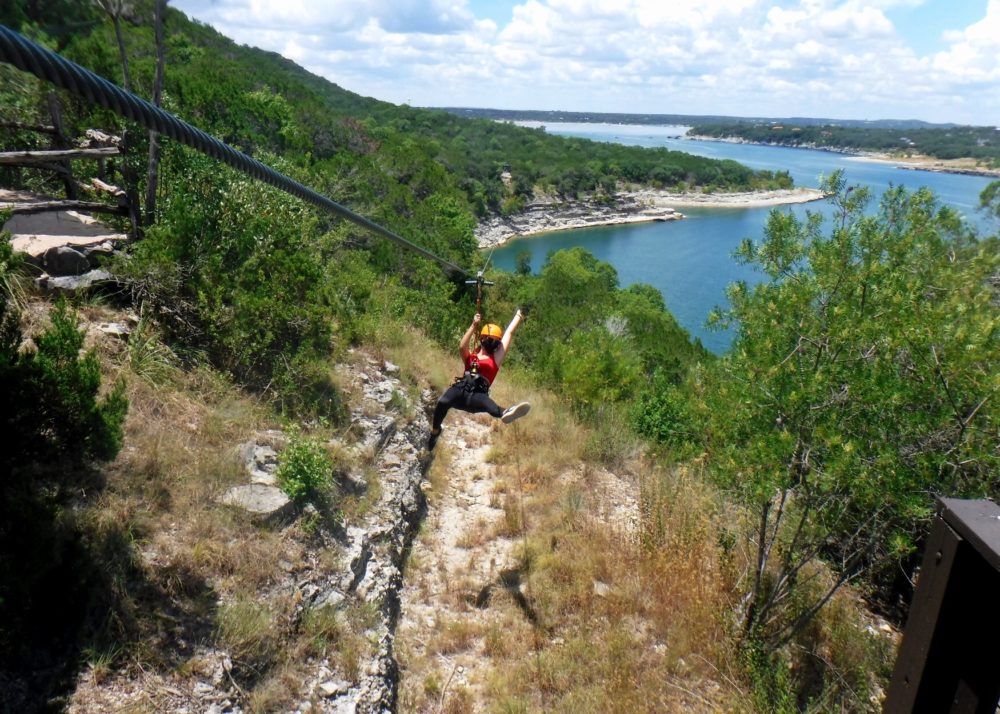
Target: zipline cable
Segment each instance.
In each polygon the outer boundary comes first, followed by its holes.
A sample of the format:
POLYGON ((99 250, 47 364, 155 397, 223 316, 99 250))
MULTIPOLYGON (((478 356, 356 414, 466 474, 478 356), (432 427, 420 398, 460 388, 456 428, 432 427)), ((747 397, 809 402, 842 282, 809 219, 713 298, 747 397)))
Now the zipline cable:
POLYGON ((246 174, 363 227, 435 262, 451 277, 472 277, 469 272, 298 182, 284 175, 148 102, 125 91, 116 85, 88 70, 29 40, 0 23, 0 59, 43 80, 104 107, 218 160, 246 174))

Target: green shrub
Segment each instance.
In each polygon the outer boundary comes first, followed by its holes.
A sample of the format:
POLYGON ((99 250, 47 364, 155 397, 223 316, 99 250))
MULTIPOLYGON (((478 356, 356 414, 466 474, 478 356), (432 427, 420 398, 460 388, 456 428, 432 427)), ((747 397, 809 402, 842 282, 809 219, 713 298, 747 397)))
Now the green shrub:
POLYGON ((316 439, 293 434, 289 444, 279 457, 277 477, 282 489, 294 500, 302 500, 314 494, 323 486, 329 482, 332 475, 333 465, 332 459, 321 443, 316 439))
POLYGON ((333 424, 342 424, 346 420, 348 411, 345 399, 334 379, 330 363, 326 361, 298 359, 292 360, 276 379, 272 387, 276 393, 278 402, 282 412, 289 417, 308 417, 317 418, 333 424))
POLYGON ((101 379, 97 355, 91 351, 80 356, 84 338, 75 316, 63 301, 58 302, 52 313, 52 325, 35 339, 36 350, 19 351, 22 336, 16 311, 12 311, 4 295, 0 297, 0 379, 6 386, 1 401, 0 423, 11 444, 0 457, 0 466, 5 474, 10 470, 25 470, 29 465, 50 464, 82 464, 93 458, 106 460, 114 458, 121 446, 123 422, 127 408, 123 382, 119 382, 103 399, 98 399, 101 379))
POLYGON ((0 428, 6 439, 0 458, 0 665, 19 664, 18 650, 45 647, 79 624, 76 620, 87 606, 85 594, 79 591, 93 574, 77 528, 75 511, 65 504, 85 486, 91 493, 97 486, 91 469, 92 461, 112 459, 121 447, 123 422, 127 405, 122 382, 100 399, 101 374, 95 353, 81 353, 83 337, 74 314, 60 301, 52 312, 52 325, 35 339, 36 349, 22 349, 20 317, 5 293, 0 292, 0 428), (53 607, 53 594, 60 598, 59 607, 53 607))

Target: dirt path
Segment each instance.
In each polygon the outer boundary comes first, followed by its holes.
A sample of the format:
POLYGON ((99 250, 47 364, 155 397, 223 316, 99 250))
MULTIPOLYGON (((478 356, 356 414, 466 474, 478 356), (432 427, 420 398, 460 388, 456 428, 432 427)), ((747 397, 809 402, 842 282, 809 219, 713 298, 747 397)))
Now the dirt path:
POLYGON ((502 604, 499 608, 488 595, 502 572, 516 567, 516 540, 505 535, 503 499, 497 491, 496 467, 486 461, 490 446, 491 418, 453 412, 436 449, 433 479, 442 483, 430 487, 428 512, 421 531, 413 545, 404 581, 400 620, 397 638, 402 675, 400 711, 438 711, 445 700, 457 694, 467 706, 462 711, 485 711, 484 684, 493 663, 483 650, 487 631, 510 612, 502 604))
MULTIPOLYGON (((488 461, 495 429, 504 428, 485 415, 474 416, 452 411, 437 448, 428 486, 428 511, 420 533, 414 541, 404 577, 396 652, 401 671, 399 710, 410 712, 486 712, 495 702, 496 693, 490 690, 490 678, 500 653, 508 651, 514 639, 529 653, 537 646, 546 647, 548 642, 532 642, 531 614, 519 573, 522 537, 519 530, 520 493, 511 492, 497 466, 488 461)), ((639 521, 638 483, 601 469, 587 469, 578 465, 557 476, 560 489, 580 494, 582 511, 628 539, 635 536, 639 521)))

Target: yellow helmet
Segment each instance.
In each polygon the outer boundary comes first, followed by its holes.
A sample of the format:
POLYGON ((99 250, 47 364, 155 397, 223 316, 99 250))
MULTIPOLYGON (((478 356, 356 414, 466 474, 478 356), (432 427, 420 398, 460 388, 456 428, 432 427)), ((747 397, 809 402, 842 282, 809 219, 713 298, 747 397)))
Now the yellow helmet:
POLYGON ((480 333, 480 338, 483 339, 490 337, 498 339, 502 339, 503 332, 499 325, 490 323, 483 327, 480 333))

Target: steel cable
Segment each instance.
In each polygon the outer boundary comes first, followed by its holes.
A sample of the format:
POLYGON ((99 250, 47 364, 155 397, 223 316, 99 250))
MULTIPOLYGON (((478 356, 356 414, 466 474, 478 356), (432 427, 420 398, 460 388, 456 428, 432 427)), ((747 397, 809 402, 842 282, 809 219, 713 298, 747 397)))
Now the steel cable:
POLYGON ((0 59, 43 80, 160 133, 218 160, 246 174, 363 227, 433 261, 454 277, 472 277, 469 272, 380 225, 241 152, 171 114, 132 94, 90 71, 27 39, 4 25, 0 25, 0 59))

